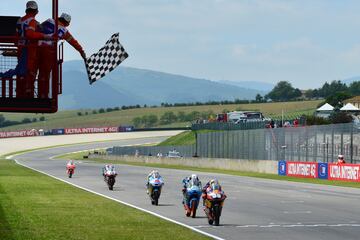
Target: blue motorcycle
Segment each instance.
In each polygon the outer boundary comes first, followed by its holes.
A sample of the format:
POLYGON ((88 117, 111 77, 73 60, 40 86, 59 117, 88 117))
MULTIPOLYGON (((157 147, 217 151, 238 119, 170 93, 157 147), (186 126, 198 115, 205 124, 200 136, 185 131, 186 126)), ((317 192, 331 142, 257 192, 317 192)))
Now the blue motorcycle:
POLYGON ((192 216, 192 218, 195 218, 196 217, 196 213, 200 200, 201 194, 202 194, 201 190, 201 186, 198 185, 200 184, 194 184, 194 181, 190 180, 187 185, 184 202, 184 206, 187 218, 188 217, 192 216))
POLYGON ((152 205, 158 205, 158 201, 160 197, 161 193, 162 186, 164 185, 162 178, 155 178, 151 177, 149 180, 148 187, 148 191, 152 205))

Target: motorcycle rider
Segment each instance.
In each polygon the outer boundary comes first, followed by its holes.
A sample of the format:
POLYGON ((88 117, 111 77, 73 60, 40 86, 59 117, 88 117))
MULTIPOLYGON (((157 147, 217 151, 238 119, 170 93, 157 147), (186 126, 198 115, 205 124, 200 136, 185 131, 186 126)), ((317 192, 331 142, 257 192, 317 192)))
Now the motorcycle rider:
POLYGON ((147 194, 149 194, 149 183, 151 178, 159 179, 162 183, 163 181, 163 180, 161 176, 158 171, 159 170, 153 170, 148 174, 147 179, 146 186, 147 190, 147 194))
POLYGON ((66 166, 66 167, 67 172, 69 169, 75 169, 76 166, 74 161, 73 160, 69 160, 66 166))
POLYGON ((193 183, 201 189, 202 187, 202 186, 201 182, 196 174, 193 174, 189 176, 184 178, 182 181, 183 185, 182 191, 183 195, 183 203, 182 201, 183 205, 186 199, 187 199, 187 195, 186 192, 190 181, 193 180, 193 183))
POLYGON ((102 174, 104 177, 105 182, 106 180, 106 176, 109 175, 115 175, 116 177, 117 173, 114 166, 110 164, 106 164, 102 169, 102 174))
MULTIPOLYGON (((221 192, 223 192, 221 186, 216 178, 215 178, 213 179, 212 179, 208 182, 206 184, 203 188, 202 190, 203 206, 205 203, 204 199, 205 200, 207 196, 207 193, 212 191, 212 186, 214 185, 218 186, 218 190, 221 192)), ((225 197, 227 196, 223 193, 225 197)))

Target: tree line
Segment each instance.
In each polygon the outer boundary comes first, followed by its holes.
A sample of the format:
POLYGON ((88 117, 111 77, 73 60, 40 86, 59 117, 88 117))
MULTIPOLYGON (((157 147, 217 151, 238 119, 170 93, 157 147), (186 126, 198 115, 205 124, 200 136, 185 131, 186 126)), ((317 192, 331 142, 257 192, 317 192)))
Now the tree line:
POLYGON ((267 94, 263 97, 258 94, 255 99, 260 102, 261 101, 288 101, 300 99, 316 99, 323 98, 326 102, 338 108, 340 103, 346 99, 350 98, 354 96, 360 95, 360 81, 354 81, 348 86, 344 83, 339 80, 335 80, 329 83, 325 82, 322 87, 315 89, 311 89, 307 90, 303 93, 300 89, 292 87, 291 83, 286 81, 282 81, 278 82, 276 86, 267 94))
POLYGON ((6 119, 3 115, 0 114, 0 128, 16 125, 23 124, 25 124, 40 121, 45 121, 45 117, 43 116, 42 115, 39 119, 35 118, 25 118, 20 121, 14 121, 6 119))
POLYGON ((214 112, 210 110, 210 111, 199 112, 197 111, 193 111, 189 113, 186 113, 182 111, 175 113, 171 111, 168 111, 164 113, 159 117, 157 115, 153 114, 145 115, 141 117, 137 117, 133 118, 132 123, 133 123, 135 127, 139 128, 140 127, 153 127, 159 125, 168 125, 179 122, 191 122, 197 119, 208 119, 209 116, 214 115, 214 112))

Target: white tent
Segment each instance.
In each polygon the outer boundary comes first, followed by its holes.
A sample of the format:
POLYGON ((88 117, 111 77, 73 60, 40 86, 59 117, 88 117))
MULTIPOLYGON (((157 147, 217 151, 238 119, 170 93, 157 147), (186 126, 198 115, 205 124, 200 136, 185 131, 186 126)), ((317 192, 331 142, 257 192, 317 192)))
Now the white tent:
POLYGON ((321 107, 316 110, 318 111, 333 111, 334 109, 334 107, 327 103, 325 103, 325 104, 321 106, 321 107))
POLYGON ((359 111, 359 108, 355 107, 353 104, 349 103, 348 103, 339 110, 344 111, 359 111))

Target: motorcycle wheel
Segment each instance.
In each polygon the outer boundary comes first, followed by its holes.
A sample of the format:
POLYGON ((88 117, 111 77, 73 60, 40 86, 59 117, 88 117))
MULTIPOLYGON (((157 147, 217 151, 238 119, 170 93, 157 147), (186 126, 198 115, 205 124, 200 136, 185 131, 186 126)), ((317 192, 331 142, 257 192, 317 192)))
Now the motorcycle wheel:
POLYGON ((214 224, 213 223, 213 220, 212 219, 208 219, 209 226, 210 225, 214 224))
POLYGON ((109 185, 109 190, 113 190, 113 186, 109 185))
POLYGON ((193 203, 192 206, 191 210, 192 214, 192 218, 195 218, 196 216, 196 212, 197 208, 196 210, 196 204, 193 203))
POLYGON ((215 226, 219 226, 220 222, 220 207, 218 206, 214 206, 214 214, 215 222, 215 226))
POLYGON ((68 176, 70 178, 72 178, 72 173, 69 173, 68 176))
POLYGON ((191 213, 191 211, 189 210, 185 210, 185 213, 187 217, 190 217, 191 213))
POLYGON ((153 194, 152 198, 154 202, 155 205, 158 206, 158 202, 160 195, 161 194, 157 191, 154 191, 156 192, 153 192, 153 194))

